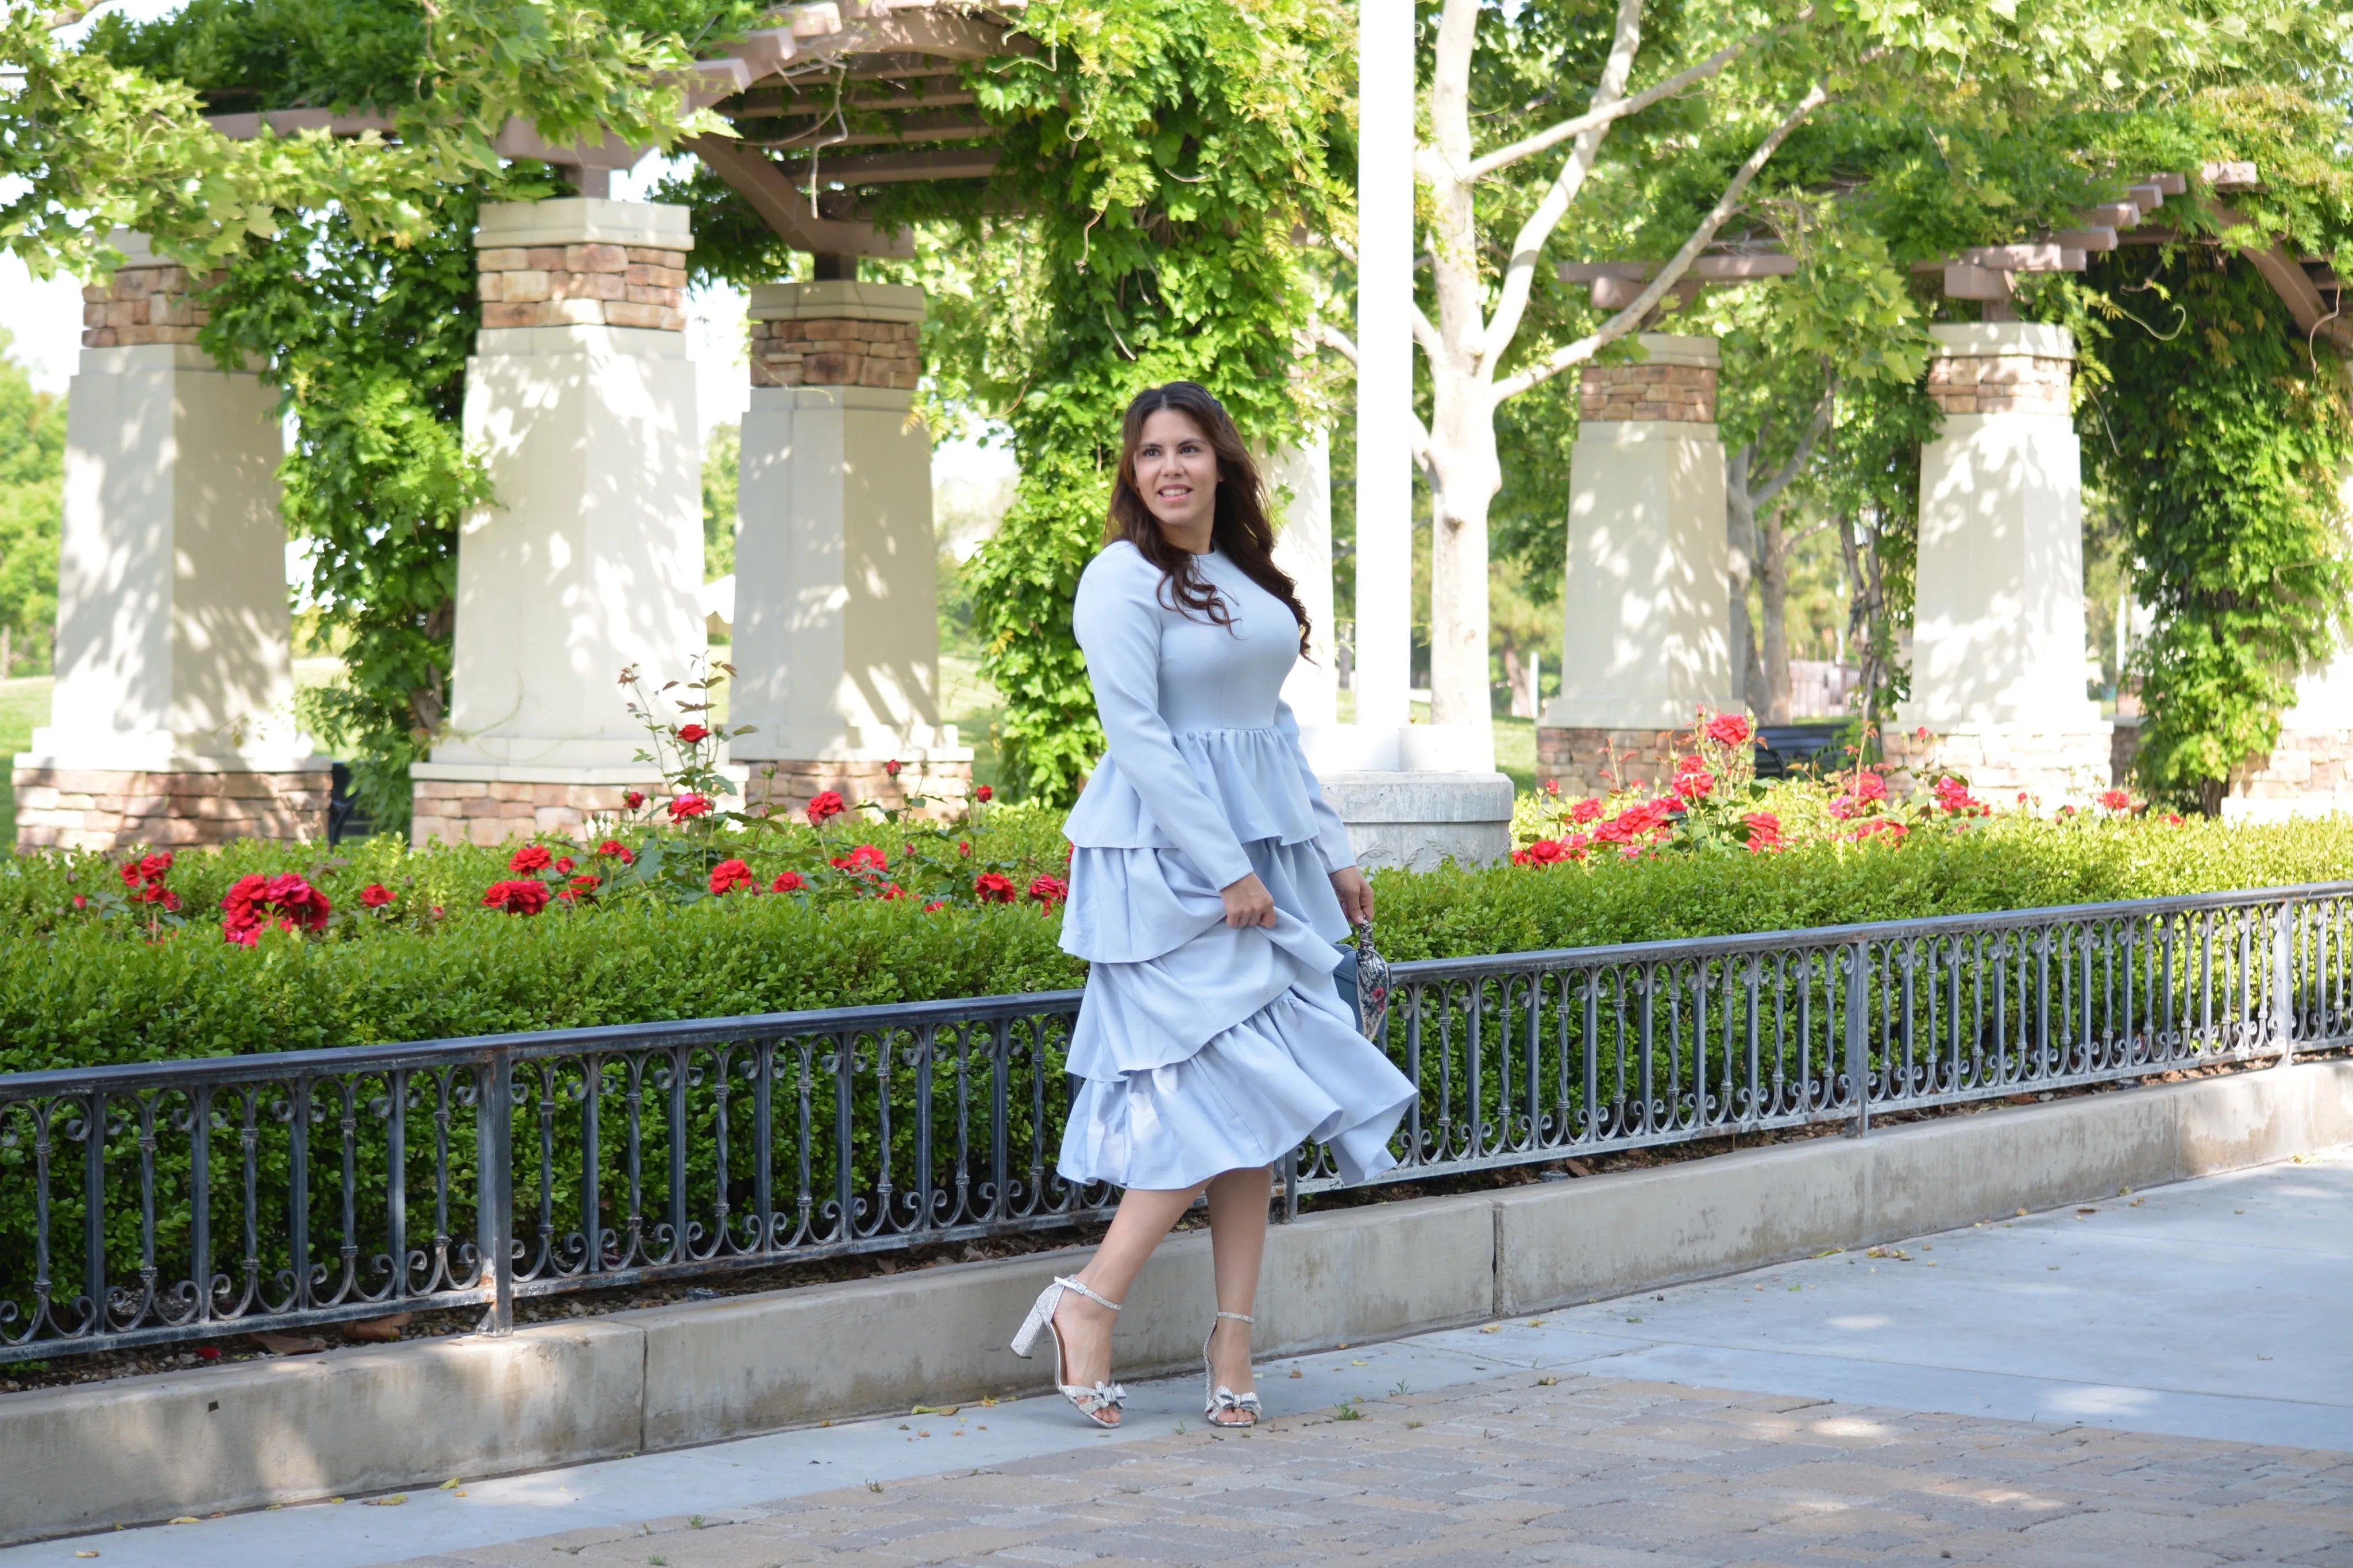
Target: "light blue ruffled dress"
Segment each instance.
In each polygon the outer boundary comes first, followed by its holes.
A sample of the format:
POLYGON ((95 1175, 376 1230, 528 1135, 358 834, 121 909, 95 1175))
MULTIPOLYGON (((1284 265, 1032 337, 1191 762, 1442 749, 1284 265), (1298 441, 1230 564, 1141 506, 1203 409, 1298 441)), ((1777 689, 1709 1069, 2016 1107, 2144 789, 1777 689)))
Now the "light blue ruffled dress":
POLYGON ((1186 1189, 1228 1170, 1266 1166, 1308 1138, 1329 1144, 1344 1179, 1365 1180, 1396 1165, 1387 1143, 1415 1093, 1410 1082, 1359 1032, 1331 980, 1348 929, 1328 874, 1356 862, 1342 823, 1321 794, 1280 690, 1299 653, 1293 615, 1219 552, 1196 559, 1231 616, 1229 627, 1169 607, 1159 570, 1124 541, 1107 547, 1085 570, 1076 596, 1075 630, 1085 653, 1109 749, 1065 825, 1073 853, 1060 946, 1092 966, 1067 1064, 1081 1079, 1058 1160, 1064 1180, 1146 1189, 1186 1189), (1227 927, 1220 889, 1255 870, 1278 910, 1274 927, 1227 927))

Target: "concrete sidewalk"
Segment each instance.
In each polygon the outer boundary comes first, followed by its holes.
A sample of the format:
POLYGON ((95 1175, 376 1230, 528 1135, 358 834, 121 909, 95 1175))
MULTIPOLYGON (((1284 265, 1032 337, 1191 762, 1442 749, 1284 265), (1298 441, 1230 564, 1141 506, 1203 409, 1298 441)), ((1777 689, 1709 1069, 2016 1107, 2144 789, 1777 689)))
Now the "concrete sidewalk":
POLYGON ((2353 1565, 2353 1160, 2342 1152, 1798 1265, 1493 1325, 1265 1364, 1261 1384, 1278 1419, 1250 1437, 1204 1432, 1191 1382, 1138 1388, 1126 1431, 1106 1437, 1046 1399, 793 1433, 411 1495, 396 1508, 323 1504, 0 1551, 0 1568, 74 1562, 78 1551, 153 1568, 543 1563, 565 1552, 586 1561, 712 1568, 785 1563, 1329 1562, 1379 1554, 1419 1562, 1697 1564, 1857 1561, 2181 1565, 2242 1561, 2353 1565))

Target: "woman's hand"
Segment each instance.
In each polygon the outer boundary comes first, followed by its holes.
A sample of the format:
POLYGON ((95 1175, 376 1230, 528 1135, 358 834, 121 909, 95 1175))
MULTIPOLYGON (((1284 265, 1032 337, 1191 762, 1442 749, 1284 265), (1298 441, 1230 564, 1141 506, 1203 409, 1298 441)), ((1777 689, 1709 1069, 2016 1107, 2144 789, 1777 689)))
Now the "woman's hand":
POLYGON ((1276 924, 1275 904, 1271 893, 1254 872, 1221 889, 1226 922, 1229 927, 1272 926, 1276 924))
POLYGON ((1352 866, 1332 872, 1330 879, 1343 912, 1353 927, 1370 921, 1373 917, 1373 894, 1369 884, 1359 868, 1352 866))

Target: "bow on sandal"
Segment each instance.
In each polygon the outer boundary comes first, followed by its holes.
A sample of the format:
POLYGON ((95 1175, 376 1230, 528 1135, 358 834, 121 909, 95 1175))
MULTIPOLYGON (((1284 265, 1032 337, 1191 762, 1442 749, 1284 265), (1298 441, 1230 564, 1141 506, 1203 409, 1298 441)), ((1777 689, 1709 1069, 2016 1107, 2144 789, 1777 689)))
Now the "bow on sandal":
POLYGON ((1126 1396, 1123 1385, 1099 1381, 1091 1387, 1065 1383, 1065 1350, 1054 1316, 1061 1296, 1067 1289, 1116 1313, 1121 1308, 1075 1279, 1058 1277, 1041 1292, 1009 1346, 1014 1353, 1026 1359, 1041 1331, 1051 1334, 1056 1353, 1055 1384, 1058 1391, 1089 1421, 1099 1427, 1116 1428, 1118 1421, 1106 1418, 1106 1413, 1119 1411, 1126 1396))
MULTIPOLYGON (((1255 1391, 1238 1394, 1216 1383, 1209 1350, 1218 1326, 1213 1320, 1212 1329, 1204 1342, 1206 1403, 1205 1415, 1214 1426, 1239 1428, 1253 1427, 1263 1414, 1260 1397, 1255 1391), (1240 1419, 1226 1419, 1228 1413, 1238 1415, 1240 1419)), ((1235 1320, 1249 1325, 1254 1321, 1250 1315, 1220 1310, 1216 1312, 1216 1320, 1235 1320)))

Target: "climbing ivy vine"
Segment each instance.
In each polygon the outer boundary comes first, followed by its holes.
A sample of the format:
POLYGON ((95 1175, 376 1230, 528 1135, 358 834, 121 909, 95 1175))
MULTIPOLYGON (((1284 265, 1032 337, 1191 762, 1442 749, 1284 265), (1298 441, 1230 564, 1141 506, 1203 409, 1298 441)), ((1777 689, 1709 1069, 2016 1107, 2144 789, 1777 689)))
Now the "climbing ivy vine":
POLYGON ((1021 26, 1040 46, 1035 56, 993 62, 970 73, 984 112, 1004 126, 1004 168, 1032 215, 1033 263, 1053 280, 1017 385, 1000 389, 1022 472, 1015 504, 969 569, 987 672, 1007 701, 998 741, 1008 776, 1045 801, 1067 802, 1101 752, 1102 740, 1070 613, 1079 574, 1100 544, 1124 405, 1143 387, 1179 378, 1200 382, 1220 396, 1247 438, 1276 443, 1300 429, 1296 335, 1313 308, 1293 228, 1316 233, 1342 222, 1353 170, 1332 163, 1351 153, 1343 72, 1330 68, 1351 40, 1345 11, 1303 0, 1153 0, 1113 5, 1031 6, 1021 26))
POLYGON ((465 187, 448 192, 430 226, 409 246, 369 242, 335 211, 307 215, 276 243, 252 247, 212 293, 204 344, 226 362, 252 363, 281 394, 295 441, 280 469, 286 527, 310 548, 309 593, 340 647, 345 673, 339 683, 306 693, 303 716, 321 740, 353 751, 354 793, 378 829, 400 831, 410 818, 409 763, 425 756, 448 709, 459 528, 467 510, 491 499, 485 468, 461 439, 463 378, 475 323, 472 227, 480 193, 465 187))
POLYGON ((2087 280, 2115 299, 2144 302, 2178 331, 2166 336, 2121 321, 2100 354, 2114 390, 2086 419, 2085 456, 2122 523, 2136 597, 2156 611, 2157 627, 2135 658, 2147 709, 2137 769, 2149 791, 2217 814, 2233 771, 2274 747, 2299 672, 2323 662, 2337 646, 2337 625, 2353 589, 2337 485, 2353 453, 2341 364, 2325 347, 2315 351, 2251 263, 2200 246, 2166 252, 2119 253, 2087 280))

